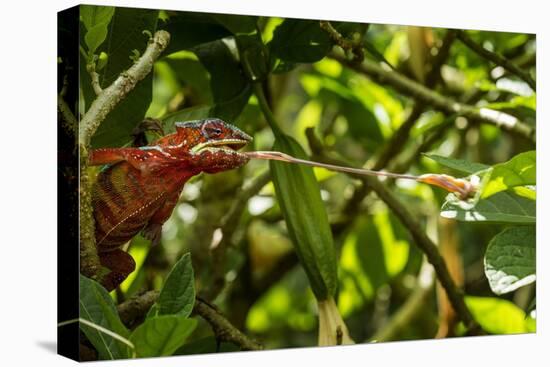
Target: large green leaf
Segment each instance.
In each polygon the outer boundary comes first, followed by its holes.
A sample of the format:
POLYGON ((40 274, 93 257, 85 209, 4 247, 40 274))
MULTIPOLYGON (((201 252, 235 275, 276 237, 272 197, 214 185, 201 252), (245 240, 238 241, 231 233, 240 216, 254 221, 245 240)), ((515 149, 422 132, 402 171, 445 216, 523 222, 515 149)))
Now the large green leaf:
POLYGON ((211 18, 235 35, 244 34, 249 34, 257 32, 256 23, 258 17, 254 16, 241 15, 223 14, 210 14, 211 18))
POLYGON ((150 357, 167 356, 171 355, 184 344, 185 340, 195 328, 198 322, 194 319, 188 319, 187 317, 175 315, 165 315, 146 319, 143 323, 134 330, 129 339, 134 344, 137 357, 150 357))
MULTIPOLYGON (((156 30, 158 11, 130 8, 121 8, 117 7, 109 24, 106 41, 101 44, 97 51, 104 52, 108 55, 108 62, 100 71, 100 85, 104 88, 108 87, 121 73, 129 68, 133 62, 131 57, 136 49, 141 55, 146 49, 148 42, 148 36, 143 33, 144 29, 152 33, 156 30)), ((131 140, 131 132, 144 118, 152 98, 152 83, 153 77, 151 73, 136 85, 134 89, 121 101, 102 123, 92 138, 92 144, 94 148, 109 146, 115 147, 121 146, 131 140)), ((85 68, 84 64, 81 59, 80 73, 82 90, 86 107, 88 109, 96 96, 91 87, 91 79, 85 68)), ((81 40, 81 45, 86 41, 81 40)))
MULTIPOLYGON (((319 300, 323 300, 333 296, 336 290, 337 276, 336 256, 331 232, 325 207, 320 194, 320 189, 311 168, 299 165, 270 161, 270 165, 277 198, 286 222, 287 228, 296 250, 298 256, 305 270, 314 293, 319 300)), ((299 144, 292 138, 277 132, 273 150, 287 153, 295 157, 307 159, 307 155, 299 144)))
POLYGON ((536 151, 529 151, 517 155, 508 161, 494 166, 489 179, 483 189, 481 197, 486 198, 499 192, 519 186, 536 185, 536 151))
POLYGON ((247 103, 252 90, 249 82, 245 76, 238 61, 234 57, 229 47, 225 42, 219 40, 197 46, 194 51, 210 74, 210 86, 213 96, 215 105, 211 112, 212 117, 217 117, 229 121, 235 120, 239 115, 247 103))
POLYGON ((536 202, 531 199, 512 192, 500 192, 486 199, 482 199, 473 203, 462 201, 458 201, 453 194, 447 196, 447 200, 443 205, 441 209, 441 216, 447 218, 470 222, 490 222, 511 223, 532 224, 536 223, 536 202))
POLYGON ((515 290, 536 280, 536 230, 535 226, 527 226, 523 227, 512 227, 505 230, 494 237, 489 244, 484 259, 485 273, 492 291, 498 295, 507 293, 515 290))
POLYGON ((170 43, 165 51, 166 55, 183 50, 189 50, 198 45, 211 42, 231 35, 231 33, 227 28, 220 24, 208 14, 189 12, 177 12, 169 17, 167 21, 159 25, 159 27, 169 32, 171 36, 170 43))
POLYGON ((275 30, 273 38, 269 45, 272 52, 280 59, 287 62, 310 63, 321 60, 331 49, 332 43, 327 33, 321 29, 318 21, 311 20, 289 19, 285 19, 275 30))
POLYGON ((195 301, 194 275, 191 260, 190 254, 186 253, 174 266, 168 275, 161 290, 153 311, 148 314, 149 317, 157 315, 173 314, 186 317, 190 315, 195 301))
POLYGON ((106 39, 108 31, 108 26, 115 12, 115 8, 110 6, 80 5, 80 15, 87 31, 84 38, 87 48, 89 54, 94 54, 96 50, 106 39))
MULTIPOLYGON (((79 299, 80 317, 109 330, 125 338, 129 336, 129 332, 122 323, 119 317, 115 306, 112 299, 104 287, 95 281, 80 275, 80 295, 79 299)), ((115 359, 128 358, 129 354, 128 347, 120 341, 87 325, 81 323, 80 328, 97 350, 101 359, 115 359)))
POLYGON ((422 154, 425 156, 437 162, 442 165, 453 169, 457 171, 462 173, 471 174, 490 168, 490 166, 479 163, 472 162, 464 160, 445 157, 435 154, 422 154))
POLYGON ((511 302, 503 299, 487 297, 478 297, 466 296, 465 301, 475 320, 481 325, 483 329, 492 334, 511 334, 535 332, 535 324, 534 320, 526 316, 524 311, 511 302))

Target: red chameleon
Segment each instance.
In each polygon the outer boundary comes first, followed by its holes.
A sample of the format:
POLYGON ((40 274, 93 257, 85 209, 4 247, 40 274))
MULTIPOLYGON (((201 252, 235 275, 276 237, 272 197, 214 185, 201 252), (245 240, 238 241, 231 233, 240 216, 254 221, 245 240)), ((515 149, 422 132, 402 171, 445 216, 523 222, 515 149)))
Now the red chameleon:
POLYGON ((135 268, 135 262, 129 254, 119 248, 141 231, 145 238, 150 239, 154 245, 159 242, 163 223, 169 218, 178 200, 184 185, 191 177, 202 172, 215 173, 240 167, 248 162, 249 157, 236 151, 244 146, 253 139, 234 126, 217 119, 201 120, 175 124, 176 132, 165 136, 150 145, 136 148, 113 148, 95 149, 90 152, 89 165, 106 165, 98 175, 97 180, 93 187, 92 199, 96 228, 95 237, 101 264, 111 271, 103 279, 102 283, 109 291, 117 287, 135 268))

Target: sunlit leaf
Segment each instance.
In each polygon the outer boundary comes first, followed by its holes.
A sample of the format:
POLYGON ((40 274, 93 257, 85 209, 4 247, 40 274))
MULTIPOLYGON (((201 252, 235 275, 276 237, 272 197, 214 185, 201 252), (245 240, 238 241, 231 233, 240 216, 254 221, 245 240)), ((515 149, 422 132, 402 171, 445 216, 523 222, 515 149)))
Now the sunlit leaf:
POLYGON ((472 313, 476 321, 480 324, 483 329, 492 334, 512 334, 532 332, 532 326, 533 320, 526 317, 525 312, 511 302, 503 299, 486 297, 479 297, 467 296, 465 299, 466 304, 472 313))
POLYGON ((486 198, 491 196, 499 192, 519 186, 536 185, 536 151, 530 151, 528 152, 520 153, 507 162, 501 163, 494 166, 489 180, 483 189, 481 197, 486 198))
POLYGON ((536 230, 534 226, 527 226, 523 227, 512 227, 505 230, 494 237, 489 244, 484 259, 485 274, 494 293, 498 295, 511 292, 536 280, 536 259, 535 255, 536 251, 536 230))

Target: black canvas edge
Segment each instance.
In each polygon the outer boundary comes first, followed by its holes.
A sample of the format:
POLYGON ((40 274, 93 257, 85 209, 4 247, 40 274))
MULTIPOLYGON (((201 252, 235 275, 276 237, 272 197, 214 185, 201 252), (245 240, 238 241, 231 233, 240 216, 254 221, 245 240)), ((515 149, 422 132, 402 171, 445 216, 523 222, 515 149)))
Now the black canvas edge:
MULTIPOLYGON (((58 108, 57 135, 58 140, 57 201, 57 231, 58 235, 57 248, 57 323, 78 319, 79 315, 79 197, 79 161, 76 146, 77 137, 76 132, 70 133, 64 129, 58 108)), ((78 107, 79 73, 79 6, 75 6, 57 13, 57 94, 65 87, 64 98, 77 120, 79 115, 78 107)), ((57 327, 57 353, 73 360, 79 360, 79 346, 80 342, 78 321, 57 327)))

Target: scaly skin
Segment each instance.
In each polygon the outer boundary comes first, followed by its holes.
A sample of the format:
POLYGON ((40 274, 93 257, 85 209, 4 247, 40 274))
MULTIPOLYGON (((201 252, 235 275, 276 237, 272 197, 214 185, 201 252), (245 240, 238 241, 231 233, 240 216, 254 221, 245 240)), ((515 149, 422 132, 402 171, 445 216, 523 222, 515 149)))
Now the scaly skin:
POLYGON ((107 165, 99 174, 92 192, 92 199, 96 228, 95 234, 98 251, 102 265, 111 271, 103 279, 103 284, 109 291, 119 285, 135 268, 134 259, 119 248, 140 232, 154 244, 159 242, 163 223, 170 217, 185 183, 193 176, 202 172, 214 173, 237 168, 248 162, 247 156, 236 151, 253 139, 237 128, 218 119, 202 120, 176 124, 176 132, 161 138, 151 145, 137 148, 113 148, 97 149, 90 151, 89 165, 107 165))

